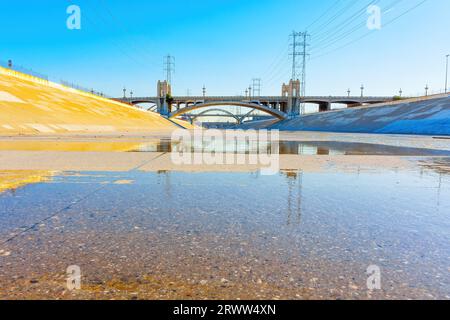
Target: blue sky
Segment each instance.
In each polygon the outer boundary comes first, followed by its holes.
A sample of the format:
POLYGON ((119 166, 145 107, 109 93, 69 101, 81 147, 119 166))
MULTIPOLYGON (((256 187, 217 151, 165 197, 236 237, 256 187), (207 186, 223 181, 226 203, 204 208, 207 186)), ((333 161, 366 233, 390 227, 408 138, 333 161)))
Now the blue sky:
POLYGON ((445 55, 450 53, 450 0, 429 0, 414 10, 385 26, 390 21, 403 14, 423 0, 324 0, 320 1, 282 0, 184 0, 166 1, 144 0, 57 0, 15 0, 2 3, 0 13, 2 40, 0 44, 0 61, 11 59, 16 63, 48 75, 53 79, 63 79, 119 97, 123 86, 133 89, 136 95, 154 95, 156 90, 156 80, 164 78, 162 57, 169 53, 176 57, 176 71, 174 75, 174 95, 185 95, 188 89, 191 93, 200 95, 202 86, 206 85, 208 94, 221 95, 242 94, 253 78, 262 77, 262 94, 279 94, 281 83, 290 79, 290 63, 288 59, 288 36, 293 30, 302 31, 316 21, 310 28, 311 57, 307 65, 307 95, 345 95, 348 88, 358 95, 360 84, 364 83, 367 95, 394 95, 401 87, 405 95, 423 93, 427 83, 433 91, 443 89, 445 77, 445 55), (364 10, 374 1, 382 8, 382 28, 359 40, 368 30, 365 24, 368 17, 364 10), (66 29, 66 8, 73 3, 81 8, 81 30, 66 29))

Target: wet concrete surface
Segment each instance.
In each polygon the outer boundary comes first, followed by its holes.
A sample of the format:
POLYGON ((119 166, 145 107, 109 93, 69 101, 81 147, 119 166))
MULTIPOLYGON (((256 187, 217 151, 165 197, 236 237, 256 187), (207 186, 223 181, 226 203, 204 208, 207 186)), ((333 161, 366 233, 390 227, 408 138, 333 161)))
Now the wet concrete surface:
MULTIPOLYGON (((129 170, 73 171, 63 170, 51 173, 46 180, 0 193, 0 299, 342 299, 450 299, 450 162, 447 157, 423 156, 413 153, 414 157, 404 160, 408 165, 402 166, 390 158, 379 158, 368 155, 359 157, 356 165, 352 156, 346 156, 348 166, 329 166, 327 170, 313 170, 285 167, 276 175, 264 176, 256 172, 184 172, 173 170, 146 170, 135 167, 129 170), (69 291, 66 286, 66 268, 72 265, 80 266, 82 290, 69 291), (381 290, 367 290, 367 267, 375 265, 381 269, 381 290), (391 166, 384 166, 373 158, 396 164, 391 166)), ((328 161, 336 161, 332 155, 321 155, 328 161)))

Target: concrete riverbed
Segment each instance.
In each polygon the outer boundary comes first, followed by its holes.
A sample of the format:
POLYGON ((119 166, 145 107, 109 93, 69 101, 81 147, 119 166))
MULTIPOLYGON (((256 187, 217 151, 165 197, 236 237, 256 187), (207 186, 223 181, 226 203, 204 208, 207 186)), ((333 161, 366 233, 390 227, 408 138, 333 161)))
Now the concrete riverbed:
MULTIPOLYGON (((167 132, 150 134, 4 137, 0 139, 0 299, 440 299, 450 299, 450 141, 444 137, 287 132, 280 134, 278 174, 263 176, 258 165, 181 165, 173 163, 171 155, 177 144, 167 132), (71 291, 66 287, 68 266, 79 266, 81 271, 81 289, 71 291), (367 270, 371 266, 377 266, 381 273, 381 288, 369 291, 367 270)), ((194 153, 201 153, 206 149, 191 146, 194 153)), ((230 153, 225 147, 216 152, 230 153)))

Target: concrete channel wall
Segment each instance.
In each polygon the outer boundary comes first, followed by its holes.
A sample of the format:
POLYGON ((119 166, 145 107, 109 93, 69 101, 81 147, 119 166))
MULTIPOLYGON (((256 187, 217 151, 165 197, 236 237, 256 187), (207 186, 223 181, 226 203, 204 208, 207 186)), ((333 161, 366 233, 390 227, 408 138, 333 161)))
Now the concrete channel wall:
POLYGON ((20 135, 82 133, 141 133, 151 131, 172 130, 185 125, 181 122, 174 123, 157 114, 141 110, 123 103, 54 83, 47 80, 0 67, 0 136, 20 135))
POLYGON ((308 115, 298 118, 279 122, 269 127, 272 129, 278 129, 288 131, 313 131, 336 132, 363 133, 398 134, 435 135, 450 135, 450 94, 406 100, 392 103, 333 111, 308 115))

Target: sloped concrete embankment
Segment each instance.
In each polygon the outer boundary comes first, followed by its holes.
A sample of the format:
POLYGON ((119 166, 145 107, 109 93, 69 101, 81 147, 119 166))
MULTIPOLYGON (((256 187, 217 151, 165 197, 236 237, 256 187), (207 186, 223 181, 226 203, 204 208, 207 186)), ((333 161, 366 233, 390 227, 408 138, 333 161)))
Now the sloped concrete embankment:
POLYGON ((178 126, 157 114, 140 110, 132 106, 74 89, 55 83, 0 67, 0 135, 24 135, 47 134, 82 133, 111 133, 144 132, 158 130, 172 130, 178 128, 178 126))
POLYGON ((400 134, 427 135, 450 135, 450 95, 440 95, 440 96, 411 100, 383 105, 346 109, 308 115, 299 118, 283 121, 271 126, 272 129, 277 129, 289 131, 313 131, 336 132, 361 133, 400 134))

